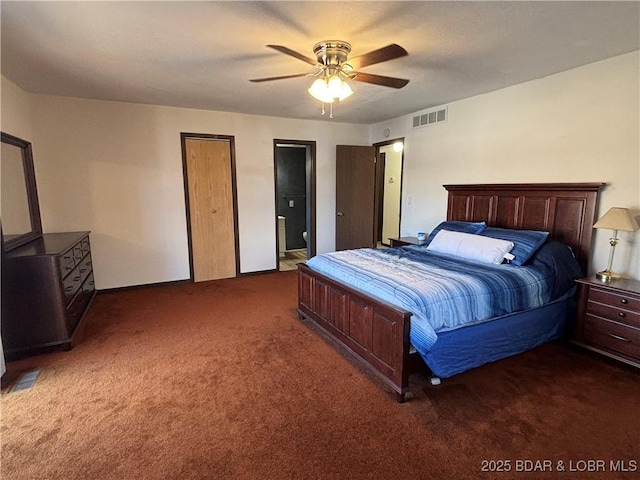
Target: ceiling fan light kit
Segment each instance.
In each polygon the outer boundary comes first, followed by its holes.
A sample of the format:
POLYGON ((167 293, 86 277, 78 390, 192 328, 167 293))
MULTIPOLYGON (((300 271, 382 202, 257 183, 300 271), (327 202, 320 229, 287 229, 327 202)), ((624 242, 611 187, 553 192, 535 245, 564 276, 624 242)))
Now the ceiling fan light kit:
POLYGON ((325 109, 324 104, 327 103, 330 105, 330 118, 333 118, 333 102, 336 100, 341 101, 353 94, 351 87, 337 75, 327 76, 323 74, 323 77, 316 79, 308 90, 309 94, 316 99, 322 102, 322 109, 321 113, 325 115, 325 109))
POLYGON ((314 45, 313 50, 317 60, 313 60, 286 47, 278 45, 266 45, 269 47, 310 64, 315 68, 315 72, 257 79, 250 80, 254 82, 260 82, 308 76, 317 78, 308 90, 309 95, 322 102, 322 114, 325 114, 325 103, 330 104, 330 118, 333 118, 333 104, 336 100, 341 101, 352 95, 353 91, 346 80, 359 81, 394 88, 402 88, 410 81, 408 80, 359 72, 356 69, 407 55, 406 50, 396 44, 392 44, 357 57, 348 62, 348 56, 351 51, 351 44, 340 40, 327 40, 314 45))
POLYGON ((336 75, 328 77, 324 76, 315 80, 308 90, 311 96, 324 103, 331 103, 335 100, 341 101, 353 94, 351 87, 336 75))

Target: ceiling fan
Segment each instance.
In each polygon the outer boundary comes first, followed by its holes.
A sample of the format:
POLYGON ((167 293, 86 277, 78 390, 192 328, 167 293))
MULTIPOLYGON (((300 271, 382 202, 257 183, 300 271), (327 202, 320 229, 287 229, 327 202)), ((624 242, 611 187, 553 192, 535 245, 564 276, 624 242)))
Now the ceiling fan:
POLYGON ((266 45, 268 47, 303 61, 313 66, 315 70, 311 72, 265 78, 251 79, 250 82, 263 82, 302 77, 318 77, 308 91, 315 98, 325 103, 331 104, 336 100, 343 100, 353 93, 346 80, 351 80, 399 89, 408 84, 410 80, 361 72, 360 69, 372 65, 408 55, 407 51, 402 47, 396 44, 391 44, 362 55, 349 59, 348 56, 351 51, 351 45, 345 41, 337 40, 328 40, 317 43, 312 49, 316 56, 315 60, 281 45, 266 45))

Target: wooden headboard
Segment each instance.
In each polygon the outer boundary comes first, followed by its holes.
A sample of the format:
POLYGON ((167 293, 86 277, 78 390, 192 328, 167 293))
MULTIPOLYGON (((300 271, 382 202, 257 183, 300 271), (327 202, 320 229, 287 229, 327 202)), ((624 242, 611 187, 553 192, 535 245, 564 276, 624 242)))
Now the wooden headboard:
POLYGON ((563 242, 572 248, 585 274, 589 272, 589 264, 592 236, 592 226, 594 222, 598 194, 604 183, 533 183, 529 184, 493 184, 443 185, 448 192, 447 220, 474 221, 484 221, 490 226, 515 229, 541 230, 550 232, 549 238, 563 242))

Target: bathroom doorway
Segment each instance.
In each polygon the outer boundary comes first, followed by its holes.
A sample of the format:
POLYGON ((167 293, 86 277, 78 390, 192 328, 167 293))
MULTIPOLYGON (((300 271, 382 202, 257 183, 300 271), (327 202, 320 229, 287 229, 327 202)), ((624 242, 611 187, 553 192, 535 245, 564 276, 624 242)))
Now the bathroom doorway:
POLYGON ((297 264, 305 261, 315 255, 316 248, 315 221, 315 141, 287 140, 274 140, 275 201, 276 213, 275 221, 277 270, 281 271, 297 269, 297 264))

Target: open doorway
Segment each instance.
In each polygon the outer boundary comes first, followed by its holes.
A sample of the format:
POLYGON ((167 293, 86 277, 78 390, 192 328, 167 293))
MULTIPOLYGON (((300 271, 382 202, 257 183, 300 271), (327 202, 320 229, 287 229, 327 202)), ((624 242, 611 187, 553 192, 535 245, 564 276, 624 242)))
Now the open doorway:
POLYGON ((311 141, 287 140, 274 140, 274 154, 276 223, 277 269, 281 271, 297 269, 297 264, 305 261, 315 255, 315 142, 311 141))
POLYGON ((376 209, 376 242, 378 246, 390 246, 390 238, 398 238, 400 234, 402 186, 403 170, 403 156, 404 138, 400 138, 375 144, 377 161, 376 168, 376 209))

